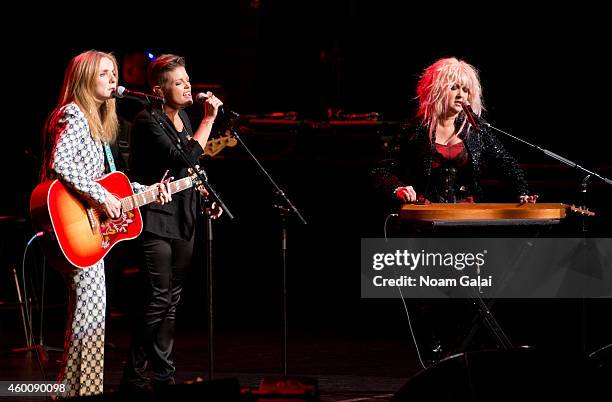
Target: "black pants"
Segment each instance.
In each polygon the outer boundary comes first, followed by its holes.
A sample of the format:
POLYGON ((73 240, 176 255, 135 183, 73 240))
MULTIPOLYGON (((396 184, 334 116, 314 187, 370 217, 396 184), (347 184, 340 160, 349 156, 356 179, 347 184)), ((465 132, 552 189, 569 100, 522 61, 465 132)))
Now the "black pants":
POLYGON ((122 381, 138 386, 143 386, 148 382, 146 371, 149 363, 153 373, 153 381, 159 383, 172 383, 174 379, 175 367, 172 354, 173 350, 176 308, 180 301, 184 276, 187 268, 191 265, 194 236, 188 241, 163 238, 150 233, 144 232, 141 241, 144 258, 144 278, 146 300, 142 315, 133 334, 127 362, 122 381))

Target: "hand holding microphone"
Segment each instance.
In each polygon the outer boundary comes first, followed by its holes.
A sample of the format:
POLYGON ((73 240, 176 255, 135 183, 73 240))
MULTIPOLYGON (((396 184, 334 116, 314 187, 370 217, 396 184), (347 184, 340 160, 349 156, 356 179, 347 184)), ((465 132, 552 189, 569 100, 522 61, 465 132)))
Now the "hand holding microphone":
POLYGON ((223 102, 213 95, 215 94, 209 91, 205 93, 201 92, 197 94, 196 98, 196 102, 204 105, 204 116, 203 121, 213 123, 218 114, 224 114, 223 106, 223 102))

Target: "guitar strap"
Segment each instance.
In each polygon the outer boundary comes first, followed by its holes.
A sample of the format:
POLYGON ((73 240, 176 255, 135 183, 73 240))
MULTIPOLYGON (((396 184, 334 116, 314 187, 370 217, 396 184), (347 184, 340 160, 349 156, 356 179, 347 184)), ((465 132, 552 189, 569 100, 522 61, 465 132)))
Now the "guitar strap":
POLYGON ((109 165, 110 171, 112 172, 116 171, 116 167, 114 161, 114 160, 111 149, 108 143, 104 143, 104 149, 107 161, 109 165))

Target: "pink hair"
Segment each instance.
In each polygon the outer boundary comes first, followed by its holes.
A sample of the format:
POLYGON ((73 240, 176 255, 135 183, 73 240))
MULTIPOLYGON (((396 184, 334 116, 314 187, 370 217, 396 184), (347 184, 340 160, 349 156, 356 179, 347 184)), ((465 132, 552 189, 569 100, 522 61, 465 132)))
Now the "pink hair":
POLYGON ((468 87, 468 100, 475 114, 480 115, 483 109, 482 91, 477 70, 471 65, 455 58, 446 58, 438 60, 424 70, 417 85, 417 97, 419 104, 417 115, 424 124, 429 124, 432 131, 435 128, 440 117, 446 114, 447 110, 449 91, 452 86, 456 84, 468 87))

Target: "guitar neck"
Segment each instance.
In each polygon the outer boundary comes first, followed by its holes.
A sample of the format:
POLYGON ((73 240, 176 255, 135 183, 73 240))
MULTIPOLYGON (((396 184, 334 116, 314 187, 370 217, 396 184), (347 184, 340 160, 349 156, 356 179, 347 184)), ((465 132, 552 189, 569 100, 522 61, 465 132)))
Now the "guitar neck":
MULTIPOLYGON (((154 187, 154 188, 126 197, 120 200, 124 211, 128 211, 148 204, 157 201, 159 196, 159 191, 158 187, 154 187)), ((192 187, 193 183, 190 176, 174 181, 168 184, 170 194, 174 194, 188 188, 192 187)))

